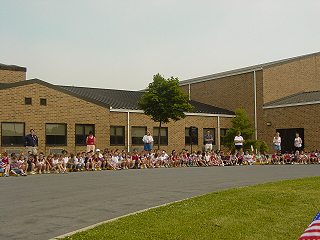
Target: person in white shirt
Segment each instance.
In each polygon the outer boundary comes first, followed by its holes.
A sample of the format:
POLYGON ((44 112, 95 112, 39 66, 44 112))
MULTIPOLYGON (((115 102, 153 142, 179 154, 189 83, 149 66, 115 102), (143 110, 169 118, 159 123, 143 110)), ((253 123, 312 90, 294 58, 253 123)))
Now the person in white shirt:
POLYGON ((147 131, 147 134, 143 136, 145 137, 142 138, 142 140, 144 144, 144 151, 148 152, 152 150, 152 146, 153 138, 151 135, 150 131, 147 131))
POLYGON ((234 140, 235 146, 235 150, 236 148, 239 152, 242 147, 243 150, 243 142, 245 141, 241 135, 241 133, 239 130, 237 133, 237 136, 235 136, 234 140))
POLYGON ((294 140, 295 151, 297 151, 301 152, 302 148, 302 140, 299 136, 299 134, 300 133, 296 132, 296 138, 294 140))
POLYGON ((281 140, 280 133, 278 132, 276 132, 276 134, 274 138, 273 137, 274 149, 278 154, 278 151, 281 151, 281 140))

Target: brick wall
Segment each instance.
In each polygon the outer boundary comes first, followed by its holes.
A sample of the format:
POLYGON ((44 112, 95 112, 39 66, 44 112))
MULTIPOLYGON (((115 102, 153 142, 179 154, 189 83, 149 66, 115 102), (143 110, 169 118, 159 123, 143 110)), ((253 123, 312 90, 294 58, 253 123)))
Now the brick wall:
MULTIPOLYGON (((29 131, 32 127, 39 139, 39 150, 48 154, 50 148, 63 148, 70 152, 76 152, 83 151, 87 148, 84 146, 75 146, 75 124, 95 124, 96 140, 97 147, 109 142, 109 137, 108 130, 105 126, 109 124, 110 113, 108 109, 55 90, 44 86, 40 84, 30 84, 3 90, 0 90, 0 97, 2 100, 2 107, 0 110, 0 118, 1 122, 25 122, 25 133, 29 135, 29 131), (45 123, 67 123, 67 146, 46 146, 45 141, 45 123), (25 105, 25 97, 32 97, 32 105, 25 105), (40 105, 40 98, 47 98, 47 105, 45 106, 40 105)), ((2 152, 9 147, 1 147, 2 152)))
MULTIPOLYGON (((33 128, 39 139, 39 150, 49 155, 49 149, 64 149, 70 152, 75 153, 85 151, 86 146, 75 146, 75 124, 95 124, 96 148, 104 149, 105 148, 114 149, 118 148, 127 150, 127 113, 119 112, 110 112, 109 109, 70 95, 38 83, 23 85, 0 90, 0 96, 3 106, 0 110, 0 122, 20 122, 25 123, 25 134, 29 134, 29 129, 33 128), (46 123, 56 123, 67 124, 67 146, 46 146, 46 123), (125 146, 110 146, 110 126, 124 126, 126 131, 125 136, 125 146), (25 105, 25 97, 32 97, 32 105, 25 105), (40 105, 40 98, 47 98, 47 106, 40 105)), ((163 127, 168 127, 168 145, 160 148, 170 151, 174 149, 180 150, 186 147, 190 149, 190 146, 185 146, 185 127, 196 126, 199 128, 199 145, 194 147, 195 151, 203 147, 203 128, 217 128, 217 117, 189 116, 187 118, 180 121, 163 124, 163 127)), ((153 127, 157 127, 160 125, 154 122, 147 116, 141 113, 130 113, 130 147, 142 148, 143 144, 136 146, 131 146, 131 126, 146 126, 153 134, 153 127)), ((226 128, 230 127, 230 118, 226 118, 220 117, 221 128, 226 128)), ((2 153, 6 149, 15 149, 20 148, 25 153, 23 146, 17 146, 11 147, 5 146, 1 146, 2 153)))
POLYGON ((6 66, 0 65, 0 83, 12 83, 26 80, 26 70, 25 68, 17 67, 6 66))
MULTIPOLYGON (((320 112, 319 110, 320 104, 314 104, 312 105, 308 105, 289 107, 281 108, 265 109, 265 121, 264 123, 266 127, 265 129, 264 136, 271 152, 273 151, 273 145, 272 141, 276 131, 276 129, 303 128, 304 128, 304 147, 308 150, 314 150, 320 148, 320 128, 319 124, 320 112), (271 122, 271 126, 266 126, 266 122, 271 122)), ((293 138, 292 140, 292 146, 293 144, 293 138)))
POLYGON ((320 55, 307 58, 298 59, 295 61, 291 62, 281 65, 271 67, 263 70, 263 102, 265 103, 287 96, 303 91, 311 91, 320 90, 320 55))

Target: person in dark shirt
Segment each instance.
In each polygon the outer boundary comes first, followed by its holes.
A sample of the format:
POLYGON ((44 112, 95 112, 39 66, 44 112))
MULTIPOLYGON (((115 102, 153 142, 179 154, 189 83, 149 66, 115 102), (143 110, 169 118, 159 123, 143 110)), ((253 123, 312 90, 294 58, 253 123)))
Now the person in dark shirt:
POLYGON ((38 137, 34 134, 34 130, 32 128, 30 131, 30 134, 26 135, 23 140, 23 143, 26 148, 26 152, 31 151, 32 154, 36 155, 37 153, 38 141, 38 137))

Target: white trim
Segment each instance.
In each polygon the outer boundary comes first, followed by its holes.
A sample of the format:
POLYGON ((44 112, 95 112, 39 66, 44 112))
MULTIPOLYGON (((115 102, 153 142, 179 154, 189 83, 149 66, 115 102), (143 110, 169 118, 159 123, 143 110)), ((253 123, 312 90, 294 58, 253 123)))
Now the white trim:
MULTIPOLYGON (((254 76, 254 116, 255 120, 254 118, 255 132, 255 140, 258 140, 258 134, 257 129, 258 131, 257 120, 257 86, 256 75, 256 71, 253 72, 254 76)), ((257 148, 255 153, 257 154, 257 148)))
POLYGON ((218 116, 217 119, 217 132, 218 130, 217 135, 218 149, 221 149, 220 134, 220 116, 218 116))
POLYGON ((130 149, 130 144, 129 146, 130 136, 130 113, 128 110, 127 115, 127 152, 131 152, 129 151, 130 149))
MULTIPOLYGON (((222 114, 217 114, 201 113, 191 113, 185 112, 185 115, 190 116, 201 116, 218 117, 216 116, 225 117, 234 117, 234 115, 222 114)), ((137 110, 123 109, 110 109, 111 112, 122 112, 129 113, 127 112, 134 113, 143 113, 141 114, 145 113, 141 110, 137 110)))
POLYGON ((220 114, 216 114, 200 113, 185 113, 185 115, 190 116, 202 116, 217 117, 235 117, 235 115, 220 114))
POLYGON ((126 112, 135 113, 145 113, 141 110, 137 110, 129 109, 116 109, 110 108, 110 112, 123 112, 128 113, 126 112))
POLYGON ((191 80, 193 79, 185 80, 181 81, 179 84, 180 86, 184 86, 185 85, 197 83, 207 81, 213 80, 221 78, 233 76, 241 74, 249 73, 254 71, 258 71, 264 69, 261 67, 256 68, 242 71, 239 71, 231 73, 227 73, 220 75, 219 74, 221 73, 214 74, 219 76, 208 76, 200 77, 201 79, 198 78, 198 81, 197 79, 191 80), (186 83, 183 82, 186 81, 186 83))
POLYGON ((284 107, 299 106, 307 105, 320 104, 320 101, 315 101, 311 102, 298 103, 286 104, 277 105, 269 106, 263 106, 263 109, 267 109, 278 108, 284 107))

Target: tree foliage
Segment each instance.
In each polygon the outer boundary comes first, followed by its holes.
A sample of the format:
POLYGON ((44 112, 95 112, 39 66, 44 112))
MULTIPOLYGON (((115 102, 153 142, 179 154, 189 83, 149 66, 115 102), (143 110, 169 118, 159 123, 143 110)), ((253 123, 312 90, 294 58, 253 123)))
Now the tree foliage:
POLYGON ((235 111, 235 115, 236 115, 231 121, 233 126, 226 131, 226 135, 222 137, 222 144, 232 150, 234 150, 235 149, 234 144, 234 138, 237 134, 238 131, 240 131, 243 138, 244 138, 245 142, 243 143, 243 147, 244 151, 251 151, 251 144, 256 150, 259 146, 259 142, 256 140, 252 140, 252 138, 255 132, 255 128, 253 128, 253 123, 250 119, 248 115, 246 113, 244 109, 236 109, 235 111))
POLYGON ((181 90, 179 84, 178 78, 171 77, 166 79, 158 73, 153 76, 153 81, 149 84, 141 98, 142 99, 138 103, 139 108, 144 111, 145 115, 151 116, 151 119, 156 122, 159 122, 159 131, 158 146, 160 149, 160 143, 161 123, 168 123, 172 120, 177 121, 186 117, 184 112, 188 112, 192 110, 193 106, 187 102, 188 100, 188 95, 181 90))
POLYGON ((262 141, 260 145, 260 153, 263 154, 266 150, 268 152, 269 151, 268 146, 265 141, 262 141))

